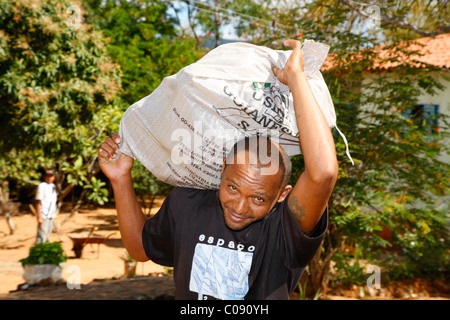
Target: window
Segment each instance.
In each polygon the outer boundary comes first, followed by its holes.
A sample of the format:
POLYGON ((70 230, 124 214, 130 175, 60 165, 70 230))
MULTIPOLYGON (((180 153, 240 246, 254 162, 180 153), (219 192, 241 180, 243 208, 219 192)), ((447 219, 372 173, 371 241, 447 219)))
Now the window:
POLYGON ((412 120, 421 128, 428 133, 432 134, 436 134, 438 131, 438 118, 439 106, 431 104, 420 104, 416 105, 412 111, 412 120))
POLYGON ((436 135, 439 131, 439 125, 438 121, 439 113, 439 105, 431 104, 417 104, 414 108, 403 113, 407 118, 411 120, 420 128, 427 134, 427 140, 432 141, 436 141, 436 135))

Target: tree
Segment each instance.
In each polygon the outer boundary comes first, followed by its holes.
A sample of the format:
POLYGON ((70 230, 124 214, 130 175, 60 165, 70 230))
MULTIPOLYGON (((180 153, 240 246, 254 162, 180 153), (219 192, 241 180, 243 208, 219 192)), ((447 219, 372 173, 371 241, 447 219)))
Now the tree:
MULTIPOLYGON (((120 67, 122 74, 123 91, 120 96, 124 110, 130 105, 150 94, 161 82, 165 77, 174 74, 184 67, 199 59, 204 50, 198 49, 194 39, 176 30, 176 20, 167 13, 169 3, 165 1, 154 1, 149 0, 141 1, 84 1, 88 10, 87 21, 91 23, 108 38, 107 50, 112 58, 120 67)), ((140 163, 136 161, 132 172, 134 180, 135 191, 146 214, 149 215, 157 195, 165 195, 171 187, 160 181, 140 163)))
POLYGON ((250 41, 256 43, 260 41, 269 42, 271 38, 280 38, 280 34, 276 33, 282 28, 294 29, 292 27, 278 24, 274 16, 277 12, 276 7, 270 2, 266 2, 251 0, 238 1, 220 0, 212 1, 180 1, 183 5, 176 6, 171 5, 176 14, 178 21, 180 21, 179 14, 185 7, 187 12, 187 18, 189 25, 189 30, 193 35, 199 45, 217 47, 230 36, 225 34, 226 30, 234 29, 237 36, 241 37, 243 41, 250 41), (202 39, 197 33, 203 34, 202 39))
POLYGON ((0 7, 0 135, 9 139, 0 139, 0 161, 1 165, 0 180, 4 181, 15 179, 21 184, 36 184, 39 180, 38 168, 53 168, 59 171, 57 183, 63 198, 76 185, 91 185, 92 192, 103 192, 93 186, 93 179, 98 171, 95 160, 98 147, 108 131, 116 128, 121 111, 116 102, 116 96, 121 90, 118 66, 107 56, 105 39, 102 34, 83 22, 83 12, 81 6, 65 0, 37 1, 19 1, 1 0, 0 7))
MULTIPOLYGON (((420 114, 417 110, 417 98, 422 93, 434 94, 443 88, 439 82, 446 74, 437 68, 418 69, 411 63, 400 65, 392 72, 376 72, 369 76, 369 71, 374 69, 374 63, 381 64, 412 56, 415 52, 408 47, 409 43, 401 40, 446 32, 445 14, 448 10, 444 2, 416 1, 393 1, 388 3, 322 0, 308 3, 284 2, 286 6, 277 10, 276 23, 287 27, 282 30, 282 38, 312 39, 331 45, 330 56, 334 57, 334 63, 323 74, 332 96, 337 115, 337 125, 347 135, 355 165, 351 165, 345 154, 345 147, 339 135, 335 134, 340 169, 339 178, 330 202, 330 224, 324 243, 309 265, 302 279, 302 289, 307 281, 308 296, 313 296, 320 288, 325 291, 331 279, 362 285, 367 278, 362 261, 380 265, 389 279, 421 274, 441 276, 448 271, 450 259, 448 251, 449 242, 444 199, 449 190, 449 165, 440 160, 439 155, 448 152, 448 118, 439 114, 439 131, 432 129, 428 132, 420 123, 420 114), (380 57, 374 48, 382 44, 389 44, 384 48, 389 54, 380 57), (330 272, 332 261, 336 272, 333 276, 330 272), (429 77, 429 71, 438 74, 437 78, 429 77), (382 236, 388 231, 392 232, 390 238, 382 236), (381 11, 368 12, 370 7, 381 11), (419 16, 433 19, 418 19, 419 16)), ((293 158, 293 184, 304 169, 302 155, 293 158)), ((266 34, 256 41, 279 49, 283 47, 266 34)))
POLYGON ((203 52, 196 49, 195 40, 184 35, 179 35, 175 27, 176 20, 167 14, 168 2, 151 0, 139 1, 135 0, 129 1, 122 0, 118 1, 109 0, 107 1, 84 1, 88 8, 87 21, 101 31, 108 40, 107 50, 114 61, 121 66, 123 89, 121 96, 125 108, 148 95, 160 84, 164 77, 174 74, 184 67, 196 61, 203 52))
POLYGON ((200 39, 197 35, 197 29, 200 25, 205 34, 214 38, 214 47, 220 46, 221 29, 224 25, 231 22, 231 16, 225 13, 231 6, 231 2, 226 0, 215 0, 213 1, 202 2, 196 1, 184 1, 187 7, 187 15, 190 28, 196 39, 197 43, 200 43, 200 39))
MULTIPOLYGON (((349 22, 348 17, 357 13, 344 3, 331 5, 329 1, 320 1, 310 6, 310 11, 301 23, 305 36, 330 44, 334 62, 333 67, 323 73, 330 90, 337 113, 338 127, 349 135, 351 153, 356 164, 352 166, 346 159, 343 144, 337 136, 336 142, 340 169, 339 178, 330 202, 330 226, 322 248, 309 265, 309 271, 306 275, 312 294, 320 288, 326 289, 330 275, 330 261, 334 261, 338 272, 337 279, 363 285, 365 278, 364 266, 358 263, 360 258, 383 267, 389 279, 422 274, 442 276, 449 267, 448 247, 449 243, 445 207, 442 200, 449 190, 449 165, 439 160, 439 154, 449 152, 445 143, 448 133, 448 120, 443 115, 439 116, 441 130, 428 132, 409 116, 414 113, 420 93, 434 94, 442 88, 438 81, 429 77, 427 72, 433 71, 444 76, 438 68, 417 69, 411 62, 401 65, 392 72, 375 72, 369 78, 367 71, 373 70, 374 62, 381 64, 414 54, 405 42, 393 42, 384 49, 390 53, 383 58, 376 50, 371 50, 380 43, 376 33, 359 31, 349 22), (393 237, 385 239, 381 236, 385 230, 390 230, 393 237), (353 255, 347 253, 346 248, 353 251, 353 255), (386 256, 386 249, 393 250, 386 256)), ((301 156, 297 161, 296 170, 302 169, 301 156)), ((387 24, 384 28, 399 27, 394 24, 387 24)))
POLYGON ((402 38, 396 40, 402 40, 420 37, 429 37, 450 32, 450 27, 448 17, 450 14, 450 8, 446 1, 428 1, 424 0, 414 1, 401 0, 391 1, 366 1, 366 3, 359 3, 355 1, 343 0, 342 3, 357 13, 356 18, 364 19, 373 15, 377 15, 376 19, 390 31, 397 29, 401 29, 408 32, 402 32, 402 38))

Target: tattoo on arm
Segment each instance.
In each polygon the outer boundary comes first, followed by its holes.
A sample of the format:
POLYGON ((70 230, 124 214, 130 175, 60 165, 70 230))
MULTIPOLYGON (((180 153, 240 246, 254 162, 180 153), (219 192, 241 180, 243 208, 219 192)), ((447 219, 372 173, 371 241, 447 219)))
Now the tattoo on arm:
POLYGON ((297 197, 293 196, 290 196, 288 204, 290 209, 295 218, 301 222, 305 222, 306 218, 304 207, 300 205, 298 200, 297 197))

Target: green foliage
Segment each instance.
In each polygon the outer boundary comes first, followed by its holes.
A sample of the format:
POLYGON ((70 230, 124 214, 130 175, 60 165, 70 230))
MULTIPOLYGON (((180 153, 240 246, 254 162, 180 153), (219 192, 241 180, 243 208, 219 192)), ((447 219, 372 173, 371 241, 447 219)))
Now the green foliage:
POLYGON ((107 131, 117 130, 122 111, 116 101, 116 97, 120 91, 120 78, 118 65, 112 62, 106 51, 106 42, 102 34, 81 21, 83 17, 81 12, 79 28, 70 28, 68 24, 72 16, 68 8, 74 4, 67 0, 35 1, 19 1, 1 0, 0 8, 0 61, 0 135, 12 138, 0 140, 0 163, 2 167, 0 179, 15 179, 21 184, 36 183, 40 177, 36 172, 39 167, 56 167, 59 171, 57 183, 59 189, 81 185, 90 184, 91 178, 99 170, 95 166, 96 152, 107 131))
MULTIPOLYGON (((298 284, 299 294, 299 300, 308 300, 307 293, 307 281, 305 281, 302 285, 300 281, 298 284)), ((318 300, 320 297, 320 288, 319 288, 312 299, 313 300, 318 300)))
MULTIPOLYGON (((330 202, 330 239, 325 243, 323 257, 333 253, 338 278, 359 284, 363 279, 362 269, 357 260, 363 259, 383 267, 386 272, 394 272, 396 278, 417 274, 440 275, 449 270, 449 239, 446 224, 447 207, 443 201, 448 194, 450 185, 450 165, 441 160, 441 155, 448 153, 449 149, 445 142, 449 131, 448 120, 443 114, 439 115, 439 132, 425 130, 421 124, 411 117, 421 94, 437 94, 442 88, 439 82, 443 77, 442 71, 431 67, 427 69, 419 69, 412 65, 404 64, 390 71, 373 70, 374 62, 382 64, 415 54, 406 43, 394 43, 384 48, 391 53, 383 58, 375 51, 368 49, 380 44, 372 33, 349 32, 344 26, 352 12, 344 6, 328 6, 324 0, 310 5, 310 9, 314 14, 300 22, 305 36, 331 45, 331 54, 335 57, 333 67, 323 72, 336 108, 338 127, 346 134, 350 144, 350 151, 355 162, 353 167, 346 158, 344 145, 339 135, 335 134, 339 165, 339 178, 330 202), (341 251, 344 246, 354 247, 357 256, 346 255, 341 251), (392 236, 387 238, 382 236, 384 230, 390 230, 392 236)), ((299 175, 303 168, 301 159, 294 162, 294 175, 299 175)))
POLYGON ((174 187, 163 182, 158 179, 150 172, 139 162, 135 161, 132 171, 133 184, 136 195, 140 202, 145 214, 150 215, 156 196, 161 195, 167 195, 174 187))
POLYGON ((189 37, 178 36, 174 25, 175 20, 166 13, 168 3, 164 1, 145 0, 141 1, 134 0, 130 1, 121 0, 117 1, 108 0, 100 2, 84 1, 88 10, 87 21, 100 30, 108 40, 108 54, 121 66, 123 89, 121 96, 126 104, 131 104, 150 94, 161 82, 165 76, 174 74, 184 67, 196 61, 200 56, 200 52, 196 48, 195 40, 189 37))
POLYGON ((87 199, 99 204, 100 205, 104 205, 109 200, 108 197, 108 191, 105 187, 107 184, 94 176, 92 177, 91 178, 91 183, 83 186, 85 189, 89 189, 91 191, 88 196, 87 199))
POLYGON ((2 148, 7 150, 15 148, 18 140, 27 148, 37 144, 47 155, 66 149, 72 149, 71 145, 84 133, 86 127, 100 107, 111 103, 116 93, 120 89, 117 69, 104 54, 104 46, 101 35, 93 31, 88 25, 82 24, 79 30, 71 30, 66 24, 67 15, 65 9, 72 4, 67 1, 52 0, 43 2, 37 1, 32 4, 25 2, 6 1, 0 20, 2 39, 2 48, 0 81, 2 106, 1 113, 1 133, 6 136, 10 135, 16 138, 3 141, 2 148))
POLYGON ((83 159, 81 155, 80 155, 72 162, 74 163, 64 162, 62 165, 62 170, 66 175, 67 182, 73 184, 71 183, 78 185, 83 185, 86 181, 87 180, 86 175, 87 175, 86 168, 83 167, 83 159))
POLYGON ((333 278, 343 284, 348 285, 363 285, 366 283, 367 277, 364 266, 360 263, 361 253, 360 245, 359 247, 358 245, 355 251, 356 254, 352 256, 352 259, 349 259, 349 255, 347 251, 342 252, 342 251, 337 252, 333 259, 335 262, 334 268, 336 269, 336 273, 333 278))
MULTIPOLYGON (((107 52, 120 67, 122 84, 124 89, 118 96, 123 101, 124 109, 129 105, 147 96, 160 84, 164 77, 174 74, 184 67, 196 61, 204 51, 196 49, 195 40, 189 37, 178 35, 174 25, 175 20, 167 14, 167 2, 147 0, 143 1, 84 1, 87 10, 86 21, 102 32, 108 41, 107 52)), ((145 211, 149 213, 156 195, 164 195, 172 188, 157 179, 145 168, 140 163, 136 162, 132 172, 135 191, 145 211)), ((92 192, 90 198, 102 201, 102 194, 98 192, 92 192)), ((95 191, 92 184, 89 190, 95 191)), ((118 124, 120 119, 113 119, 118 124)))
POLYGON ((121 256, 121 259, 125 262, 135 262, 137 261, 133 259, 128 252, 129 251, 125 251, 125 254, 121 256))
POLYGON ((152 174, 147 174, 147 170, 141 163, 136 161, 133 167, 132 171, 132 175, 135 189, 138 193, 143 192, 153 194, 167 194, 173 187, 164 183, 159 180, 152 174))
MULTIPOLYGON (((412 68, 405 68, 386 74, 375 75, 372 80, 363 82, 361 93, 352 94, 360 99, 359 103, 353 99, 355 105, 365 107, 345 108, 343 104, 336 103, 338 116, 338 126, 346 128, 346 132, 350 132, 351 152, 355 160, 355 166, 350 166, 341 159, 345 159, 342 144, 337 143, 340 161, 340 171, 339 180, 331 200, 334 213, 331 220, 348 239, 357 239, 365 251, 364 258, 375 258, 376 249, 392 246, 397 246, 404 256, 420 271, 429 274, 442 273, 448 266, 448 232, 445 226, 446 207, 441 197, 448 194, 450 169, 448 164, 439 160, 439 154, 447 152, 443 137, 433 136, 430 143, 430 134, 404 115, 414 109, 418 96, 423 91, 418 84, 420 79, 429 76, 412 68), (393 237, 387 241, 378 235, 385 227, 392 231, 393 237), (351 117, 356 112, 357 121, 343 122, 351 117), (433 259, 431 255, 422 255, 426 247, 426 252, 434 252, 433 259), (410 243, 422 244, 412 249, 410 243)), ((359 74, 353 70, 334 71, 339 74, 340 86, 348 83, 352 86, 359 74)), ((446 120, 442 115, 440 122, 443 128, 447 129, 446 120)), ((339 100, 344 95, 335 91, 334 97, 339 100)), ((326 73, 326 78, 330 79, 332 75, 326 73)), ((349 96, 344 101, 352 102, 349 96)), ((330 88, 334 91, 335 87, 331 84, 330 88)), ((436 83, 433 88, 440 88, 436 83)))
POLYGON ((28 257, 20 260, 22 266, 41 264, 50 264, 59 265, 67 260, 68 258, 59 242, 47 242, 38 244, 30 248, 28 257))

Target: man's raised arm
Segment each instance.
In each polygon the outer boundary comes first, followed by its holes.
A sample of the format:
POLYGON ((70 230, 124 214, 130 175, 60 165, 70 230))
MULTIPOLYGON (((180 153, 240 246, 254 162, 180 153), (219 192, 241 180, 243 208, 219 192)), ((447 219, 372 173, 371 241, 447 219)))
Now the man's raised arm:
POLYGON ((305 169, 289 195, 288 204, 300 227, 308 235, 312 235, 318 222, 326 208, 338 176, 338 166, 334 142, 331 131, 310 87, 304 72, 304 60, 300 42, 296 40, 286 40, 284 44, 293 47, 293 51, 284 68, 280 69, 273 67, 274 74, 284 84, 288 85, 293 96, 294 105, 301 149, 304 157, 305 169))
POLYGON ((118 153, 119 148, 120 138, 118 134, 114 134, 110 137, 107 137, 99 149, 98 156, 100 167, 104 173, 109 179, 113 187, 118 218, 120 233, 125 247, 132 258, 138 261, 145 261, 149 260, 145 253, 142 241, 142 232, 146 219, 137 201, 134 190, 131 174, 134 160, 123 154, 116 160, 112 161, 118 153))

